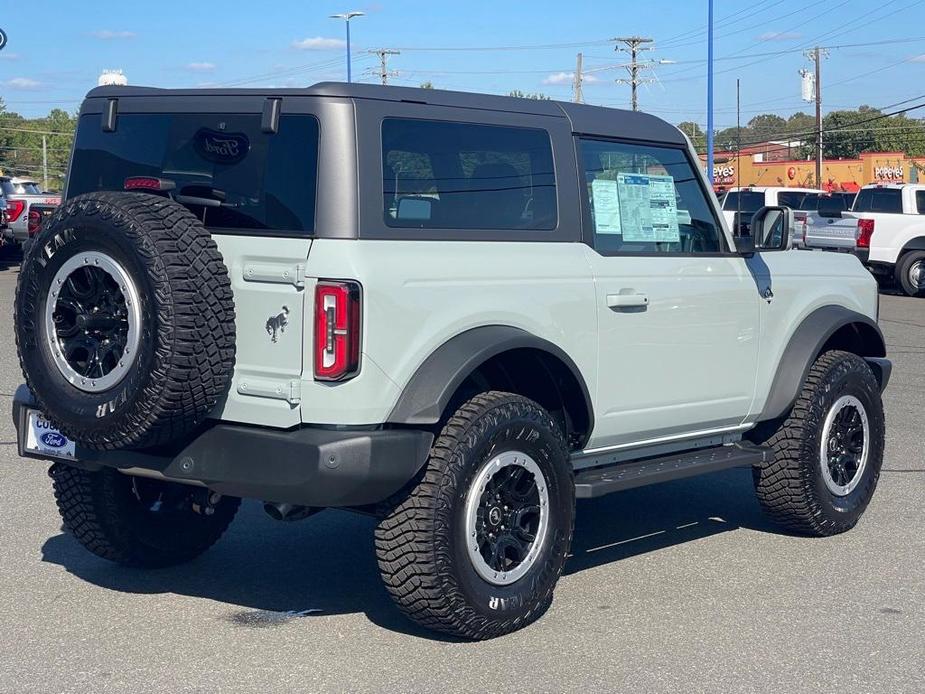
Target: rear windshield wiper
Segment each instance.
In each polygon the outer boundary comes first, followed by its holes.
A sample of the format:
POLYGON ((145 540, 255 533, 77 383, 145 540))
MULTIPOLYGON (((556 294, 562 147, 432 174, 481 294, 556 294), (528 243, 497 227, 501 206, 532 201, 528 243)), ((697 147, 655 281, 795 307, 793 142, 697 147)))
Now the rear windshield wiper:
POLYGON ((183 204, 199 205, 205 207, 232 207, 236 206, 226 202, 227 195, 225 191, 207 186, 193 185, 189 185, 182 188, 180 192, 172 196, 174 200, 183 204))

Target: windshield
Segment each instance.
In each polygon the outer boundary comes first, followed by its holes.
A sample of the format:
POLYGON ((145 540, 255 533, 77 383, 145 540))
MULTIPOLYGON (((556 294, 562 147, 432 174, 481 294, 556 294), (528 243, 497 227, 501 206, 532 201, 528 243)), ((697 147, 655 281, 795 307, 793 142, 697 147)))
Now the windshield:
POLYGON ((122 190, 127 177, 155 177, 168 180, 173 186, 170 192, 201 218, 207 227, 309 233, 314 229, 315 195, 319 128, 315 118, 307 115, 281 115, 277 133, 262 132, 260 114, 120 114, 116 132, 108 133, 101 129, 98 115, 81 116, 67 191, 68 197, 92 191, 122 190))
POLYGON ((765 195, 763 192, 747 191, 731 191, 726 194, 723 204, 723 210, 735 211, 740 210, 743 212, 754 213, 765 205, 765 195))

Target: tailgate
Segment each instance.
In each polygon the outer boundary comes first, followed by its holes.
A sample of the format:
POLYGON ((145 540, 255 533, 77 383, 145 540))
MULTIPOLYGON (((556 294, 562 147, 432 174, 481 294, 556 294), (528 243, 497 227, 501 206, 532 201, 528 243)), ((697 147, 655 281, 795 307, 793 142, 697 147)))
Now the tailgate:
POLYGON ((807 219, 805 245, 810 248, 819 248, 850 251, 855 248, 857 232, 857 219, 852 217, 826 218, 811 214, 807 219))

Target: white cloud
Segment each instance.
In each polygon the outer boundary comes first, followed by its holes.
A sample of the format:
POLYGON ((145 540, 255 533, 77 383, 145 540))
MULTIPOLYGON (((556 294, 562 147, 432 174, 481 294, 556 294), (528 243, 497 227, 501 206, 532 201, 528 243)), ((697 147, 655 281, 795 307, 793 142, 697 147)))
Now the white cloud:
POLYGON ((907 62, 920 63, 925 63, 925 54, 921 54, 909 58, 907 62))
MULTIPOLYGON (((559 85, 572 84, 574 77, 574 72, 562 72, 552 73, 542 80, 542 83, 546 85, 559 85)), ((595 83, 600 81, 600 78, 592 74, 585 74, 582 79, 582 83, 595 83)))
POLYGON ((103 40, 126 39, 130 39, 136 36, 134 32, 122 30, 117 31, 105 29, 91 32, 92 37, 103 40))
POLYGON ((216 64, 209 62, 191 62, 185 66, 187 70, 194 72, 213 72, 216 68, 216 64))
POLYGON ((20 54, 14 53, 10 53, 0 52, 0 59, 7 60, 17 60, 21 58, 20 54))
POLYGON ((28 78, 20 77, 16 77, 2 83, 5 87, 16 90, 35 90, 42 86, 41 82, 28 78))
POLYGON ((770 31, 762 34, 757 38, 761 41, 790 41, 802 38, 803 34, 799 32, 776 32, 770 31))
POLYGON ((304 50, 327 50, 340 49, 345 47, 345 41, 340 39, 320 37, 314 37, 293 41, 292 46, 297 49, 304 50))

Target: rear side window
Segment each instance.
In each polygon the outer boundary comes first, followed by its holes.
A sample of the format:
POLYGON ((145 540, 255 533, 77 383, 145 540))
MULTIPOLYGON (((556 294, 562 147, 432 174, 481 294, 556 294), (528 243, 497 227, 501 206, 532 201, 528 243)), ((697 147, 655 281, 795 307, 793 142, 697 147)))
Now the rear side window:
POLYGON ((859 212, 871 212, 902 213, 902 205, 901 190, 893 188, 864 188, 858 194, 853 207, 852 211, 859 212))
POLYGON ((723 203, 723 210, 740 210, 744 212, 752 213, 757 211, 765 205, 765 196, 764 192, 745 191, 731 191, 726 194, 723 203))
POLYGON ((917 213, 921 215, 925 214, 925 190, 916 191, 916 199, 917 213))
POLYGON ((557 225, 556 188, 550 134, 540 129, 408 119, 388 118, 382 122, 383 217, 387 226, 401 228, 440 229, 553 230, 557 225))
POLYGON ((807 196, 807 193, 793 192, 778 192, 778 205, 786 206, 792 209, 801 209, 801 205, 803 201, 807 196))
POLYGON ((277 134, 262 133, 259 114, 121 114, 116 132, 102 132, 99 116, 90 114, 81 117, 67 189, 68 196, 103 190, 123 190, 125 178, 138 176, 170 179, 175 185, 170 195, 182 196, 185 204, 210 227, 310 234, 314 229, 319 127, 315 117, 304 115, 281 115, 277 134))
POLYGON ((717 253, 725 250, 722 230, 685 150, 672 148, 586 139, 581 139, 581 155, 594 233, 594 248, 602 253, 717 253))
POLYGON ((798 209, 808 211, 814 211, 818 209, 820 194, 806 194, 802 200, 798 209))

